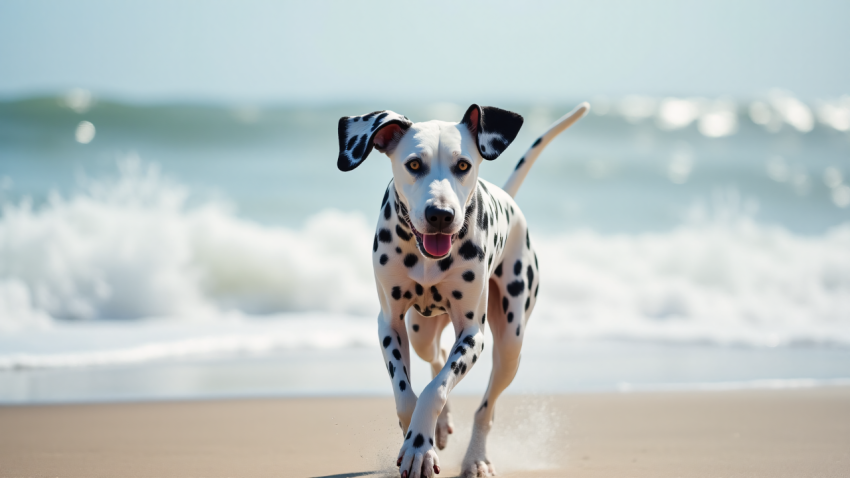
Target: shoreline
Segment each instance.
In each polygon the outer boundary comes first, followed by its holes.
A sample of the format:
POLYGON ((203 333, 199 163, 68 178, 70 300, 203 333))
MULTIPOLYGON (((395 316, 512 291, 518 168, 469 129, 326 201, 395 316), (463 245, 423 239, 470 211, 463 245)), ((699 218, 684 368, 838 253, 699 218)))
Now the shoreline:
MULTIPOLYGON (((488 450, 499 476, 555 477, 633 476, 637 477, 694 476, 744 476, 751 477, 846 476, 850 471, 850 386, 698 392, 575 393, 559 395, 506 395, 501 400, 488 450)), ((394 457, 401 439, 391 397, 310 397, 69 404, 0 405, 0 476, 162 476, 302 476, 307 477, 392 476, 394 457)), ((470 419, 479 399, 472 396, 454 396, 451 401, 456 429, 447 449, 439 452, 444 476, 456 476, 470 430, 470 419)))

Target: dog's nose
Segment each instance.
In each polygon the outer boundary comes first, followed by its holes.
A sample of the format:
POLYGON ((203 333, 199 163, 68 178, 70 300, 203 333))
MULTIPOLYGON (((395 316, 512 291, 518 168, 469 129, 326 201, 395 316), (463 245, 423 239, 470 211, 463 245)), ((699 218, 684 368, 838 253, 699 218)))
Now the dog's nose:
POLYGON ((425 217, 429 224, 441 231, 452 223, 454 218, 454 211, 451 209, 446 209, 433 206, 427 206, 425 210, 425 217))

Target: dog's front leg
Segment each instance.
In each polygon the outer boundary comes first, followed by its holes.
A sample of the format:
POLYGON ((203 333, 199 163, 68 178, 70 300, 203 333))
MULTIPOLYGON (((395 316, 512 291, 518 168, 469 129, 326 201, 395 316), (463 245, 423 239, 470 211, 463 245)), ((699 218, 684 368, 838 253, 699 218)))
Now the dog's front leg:
POLYGON ((384 304, 378 318, 378 332, 384 361, 391 380, 399 423, 403 434, 407 432, 418 399, 412 389, 408 372, 410 364, 409 342, 404 321, 404 310, 395 303, 384 300, 384 304))
POLYGON ((487 301, 485 293, 471 313, 468 308, 460 307, 455 308, 455 302, 450 314, 458 338, 452 347, 446 364, 424 389, 416 405, 411 421, 398 457, 398 463, 402 478, 432 477, 434 472, 439 473, 439 462, 435 447, 435 431, 437 419, 446 403, 450 392, 469 371, 481 355, 484 347, 483 338, 483 326, 487 301))

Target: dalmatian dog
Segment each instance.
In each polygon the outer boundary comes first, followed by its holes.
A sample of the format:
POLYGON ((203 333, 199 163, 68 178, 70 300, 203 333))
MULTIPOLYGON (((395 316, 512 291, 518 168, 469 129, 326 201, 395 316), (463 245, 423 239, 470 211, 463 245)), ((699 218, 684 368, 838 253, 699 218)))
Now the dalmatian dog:
POLYGON ((432 121, 413 123, 406 117, 388 110, 341 118, 338 125, 339 144, 338 169, 352 171, 375 149, 389 156, 394 176, 384 195, 372 249, 376 282, 381 310, 378 316, 379 342, 393 390, 403 440, 397 462, 402 478, 431 477, 440 471, 437 449, 444 449, 453 430, 448 401, 449 392, 469 373, 485 350, 484 327, 489 324, 493 337, 492 351, 493 365, 488 388, 475 414, 472 438, 462 464, 462 476, 492 476, 496 472, 486 453, 486 438, 493 424, 495 402, 517 374, 524 332, 538 296, 540 277, 537 258, 524 216, 513 198, 544 146, 589 111, 586 102, 558 121, 531 145, 502 189, 478 177, 483 160, 495 160, 513 142, 524 121, 520 115, 494 107, 470 106, 460 122, 432 121), (409 344, 432 368, 432 378, 418 398, 411 387, 409 344), (441 331, 451 322, 457 339, 450 349, 440 348, 441 331))

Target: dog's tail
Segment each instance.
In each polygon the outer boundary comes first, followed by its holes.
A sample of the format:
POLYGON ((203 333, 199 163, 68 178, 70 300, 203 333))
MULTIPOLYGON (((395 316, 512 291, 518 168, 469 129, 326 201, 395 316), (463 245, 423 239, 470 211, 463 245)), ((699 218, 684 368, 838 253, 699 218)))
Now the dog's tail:
POLYGON ((540 137, 535 141, 527 152, 519 161, 515 169, 503 187, 503 190, 513 197, 515 197, 528 172, 543 149, 548 145, 550 141, 556 137, 585 115, 589 111, 590 106, 587 102, 583 102, 572 111, 558 120, 540 137))

